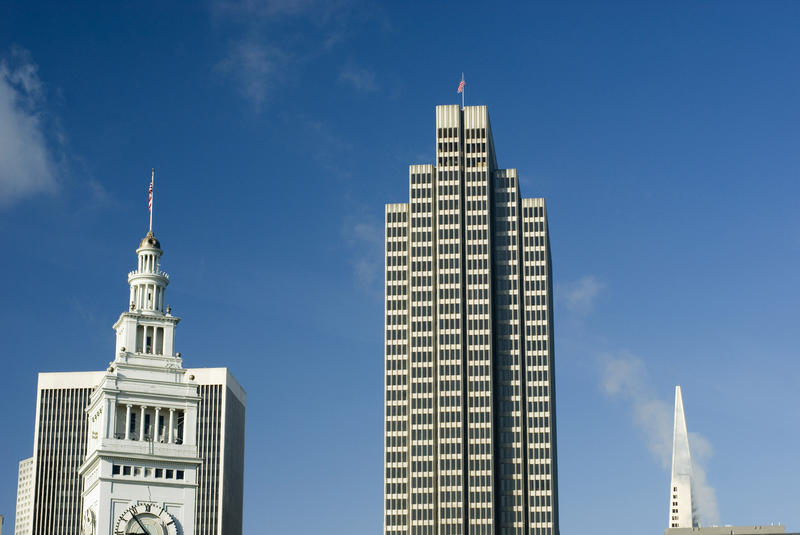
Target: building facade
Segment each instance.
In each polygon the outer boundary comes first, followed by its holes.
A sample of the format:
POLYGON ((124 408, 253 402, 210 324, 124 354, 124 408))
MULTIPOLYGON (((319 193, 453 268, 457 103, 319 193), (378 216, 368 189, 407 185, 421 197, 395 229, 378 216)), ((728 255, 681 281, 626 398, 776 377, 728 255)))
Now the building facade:
POLYGON ((545 199, 521 197, 516 169, 498 169, 488 110, 485 106, 453 106, 436 107, 436 165, 412 165, 409 169, 409 202, 385 206, 385 496, 384 532, 433 535, 460 534, 558 534, 558 507, 551 259, 545 199))
MULTIPOLYGON (((242 534, 244 440, 246 393, 225 368, 184 369, 180 353, 174 352, 174 333, 178 320, 165 304, 166 273, 160 270, 161 243, 149 232, 137 249, 138 267, 129 274, 130 303, 114 326, 117 335, 115 358, 103 372, 45 373, 39 375, 33 459, 29 460, 33 483, 28 491, 32 519, 28 534, 107 534, 149 531, 183 535, 242 534)), ((18 504, 22 504, 25 494, 18 492, 18 504)), ((18 505, 18 516, 26 511, 18 505)))
POLYGON ((33 458, 21 460, 19 464, 15 526, 15 535, 30 535, 32 527, 32 518, 34 465, 33 458))

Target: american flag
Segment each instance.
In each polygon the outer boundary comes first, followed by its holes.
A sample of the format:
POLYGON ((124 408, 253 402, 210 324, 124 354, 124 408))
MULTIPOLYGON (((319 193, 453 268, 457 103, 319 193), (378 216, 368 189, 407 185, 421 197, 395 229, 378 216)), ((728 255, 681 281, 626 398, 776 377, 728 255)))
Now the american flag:
POLYGON ((151 213, 152 211, 153 191, 153 183, 151 178, 151 182, 149 186, 148 203, 148 208, 151 213))
POLYGON ((458 86, 457 93, 463 93, 465 86, 465 81, 462 76, 462 79, 459 84, 458 86))

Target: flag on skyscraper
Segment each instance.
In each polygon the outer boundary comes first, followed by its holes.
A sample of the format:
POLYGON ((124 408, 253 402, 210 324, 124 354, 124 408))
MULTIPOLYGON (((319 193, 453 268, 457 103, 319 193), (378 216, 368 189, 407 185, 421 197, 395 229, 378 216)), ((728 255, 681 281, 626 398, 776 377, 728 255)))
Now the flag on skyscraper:
POLYGON ((465 81, 462 74, 462 78, 458 86, 457 93, 463 93, 465 86, 465 81))
POLYGON ((151 177, 151 182, 149 186, 148 201, 148 208, 151 213, 152 211, 153 191, 153 181, 151 177))

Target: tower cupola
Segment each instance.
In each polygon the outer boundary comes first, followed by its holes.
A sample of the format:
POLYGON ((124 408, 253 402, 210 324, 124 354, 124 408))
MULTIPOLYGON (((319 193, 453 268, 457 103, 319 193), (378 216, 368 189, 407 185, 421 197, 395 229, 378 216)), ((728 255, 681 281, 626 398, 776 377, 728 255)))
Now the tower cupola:
POLYGON ((160 258, 163 253, 159 241, 154 235, 152 231, 148 231, 137 250, 138 260, 137 269, 128 273, 128 282, 130 286, 130 310, 141 313, 163 315, 165 310, 165 291, 169 281, 169 275, 160 269, 160 258))

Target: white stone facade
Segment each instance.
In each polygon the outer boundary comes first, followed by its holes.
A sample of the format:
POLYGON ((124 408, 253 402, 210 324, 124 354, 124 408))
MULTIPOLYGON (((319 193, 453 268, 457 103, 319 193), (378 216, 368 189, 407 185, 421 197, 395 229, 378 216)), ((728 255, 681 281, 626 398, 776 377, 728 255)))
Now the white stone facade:
POLYGON ((32 526, 34 477, 34 460, 32 457, 19 462, 17 497, 15 523, 15 535, 31 535, 32 526))
POLYGON ((160 268, 161 249, 158 241, 150 231, 138 247, 138 268, 129 274, 130 305, 115 324, 117 355, 93 393, 86 411, 89 421, 86 457, 79 471, 83 479, 82 529, 93 535, 126 531, 145 519, 164 529, 173 529, 179 535, 193 535, 199 458, 197 444, 198 385, 182 366, 180 355, 174 352, 174 332, 179 319, 172 316, 166 308, 165 293, 169 278, 160 268), (149 508, 158 507, 164 511, 163 518, 150 511, 125 517, 126 511, 140 504, 149 508))
POLYGON ((385 533, 558 535, 558 513, 551 266, 545 200, 521 198, 515 169, 498 169, 487 107, 437 106, 436 111, 436 165, 412 165, 409 169, 409 203, 386 205, 385 370, 385 533))

